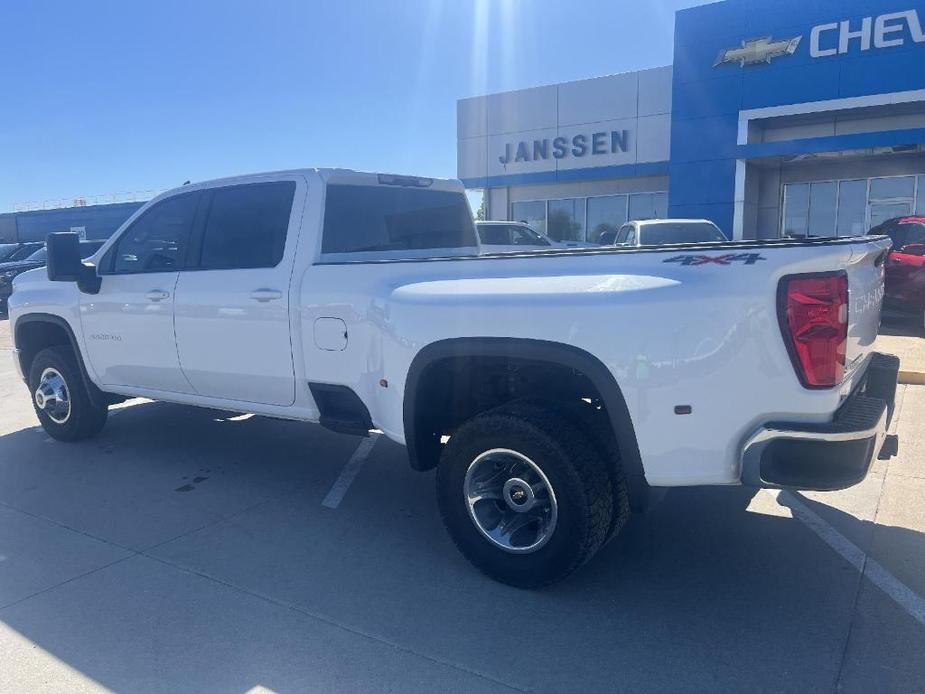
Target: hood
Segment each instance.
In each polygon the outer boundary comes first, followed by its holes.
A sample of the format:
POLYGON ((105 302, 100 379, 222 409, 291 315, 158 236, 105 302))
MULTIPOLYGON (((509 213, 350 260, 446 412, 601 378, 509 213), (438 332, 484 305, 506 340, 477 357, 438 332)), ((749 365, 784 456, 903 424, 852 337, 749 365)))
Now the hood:
POLYGON ((0 273, 12 270, 23 271, 44 266, 44 263, 24 260, 18 261, 4 263, 0 263, 0 273))

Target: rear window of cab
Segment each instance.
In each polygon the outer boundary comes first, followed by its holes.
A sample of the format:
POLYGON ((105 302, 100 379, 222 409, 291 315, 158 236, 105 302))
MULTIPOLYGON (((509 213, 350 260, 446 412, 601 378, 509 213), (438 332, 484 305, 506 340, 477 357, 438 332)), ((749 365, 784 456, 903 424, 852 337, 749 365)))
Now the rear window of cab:
POLYGON ((322 254, 378 254, 386 257, 427 255, 415 252, 446 250, 472 250, 477 247, 475 229, 467 200, 462 193, 404 186, 331 184, 327 188, 325 204, 322 244, 322 254))

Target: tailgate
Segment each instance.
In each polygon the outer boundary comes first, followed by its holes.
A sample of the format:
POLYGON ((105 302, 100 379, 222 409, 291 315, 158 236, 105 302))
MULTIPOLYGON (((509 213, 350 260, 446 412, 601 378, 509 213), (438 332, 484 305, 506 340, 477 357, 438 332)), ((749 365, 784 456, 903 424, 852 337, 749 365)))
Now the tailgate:
POLYGON ((884 294, 884 277, 885 265, 891 244, 889 237, 877 237, 864 244, 857 244, 852 247, 852 253, 847 269, 849 284, 849 307, 848 340, 846 355, 846 380, 850 380, 855 370, 865 366, 874 349, 874 345, 880 326, 881 310, 884 294))

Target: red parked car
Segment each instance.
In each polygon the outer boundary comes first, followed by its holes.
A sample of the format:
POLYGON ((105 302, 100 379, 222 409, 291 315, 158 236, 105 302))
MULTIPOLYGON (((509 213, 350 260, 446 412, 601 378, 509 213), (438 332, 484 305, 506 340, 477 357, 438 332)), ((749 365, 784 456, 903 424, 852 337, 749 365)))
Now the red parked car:
POLYGON ((888 307, 917 315, 920 321, 925 325, 925 216, 911 216, 891 219, 868 232, 872 235, 889 235, 893 241, 893 248, 886 266, 885 303, 888 307))

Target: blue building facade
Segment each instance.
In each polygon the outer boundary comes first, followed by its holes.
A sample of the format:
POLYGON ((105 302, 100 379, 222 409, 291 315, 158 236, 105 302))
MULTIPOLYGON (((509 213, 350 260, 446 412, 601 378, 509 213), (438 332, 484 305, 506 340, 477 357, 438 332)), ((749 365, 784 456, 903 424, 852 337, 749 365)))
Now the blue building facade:
POLYGON ((673 65, 660 68, 462 100, 458 104, 458 175, 469 188, 484 189, 488 218, 525 220, 556 237, 594 241, 601 231, 635 218, 671 216, 714 220, 730 237, 747 239, 810 235, 858 235, 887 218, 925 211, 925 3, 921 0, 727 0, 680 11, 676 15, 673 65))
POLYGON ((104 239, 110 237, 144 202, 130 202, 99 205, 0 214, 0 243, 35 241, 44 241, 49 233, 61 231, 80 231, 86 239, 104 239))
MULTIPOLYGON (((669 212, 672 217, 709 217, 737 236, 768 235, 779 227, 772 213, 761 213, 761 178, 781 178, 781 173, 827 162, 830 173, 805 183, 820 183, 835 183, 836 230, 839 197, 848 190, 860 194, 862 185, 842 185, 842 181, 856 181, 869 178, 901 177, 925 171, 916 161, 925 137, 925 3, 908 0, 731 0, 678 12, 676 19, 675 53, 673 69, 669 212)), ((905 200, 867 213, 863 226, 868 227, 883 215, 923 206, 910 179, 905 190, 885 191, 885 200, 905 200)), ((819 196, 820 218, 830 218, 831 188, 829 184, 819 196)), ((804 231, 798 218, 787 228, 786 214, 801 218, 782 201, 783 231, 804 231)))

